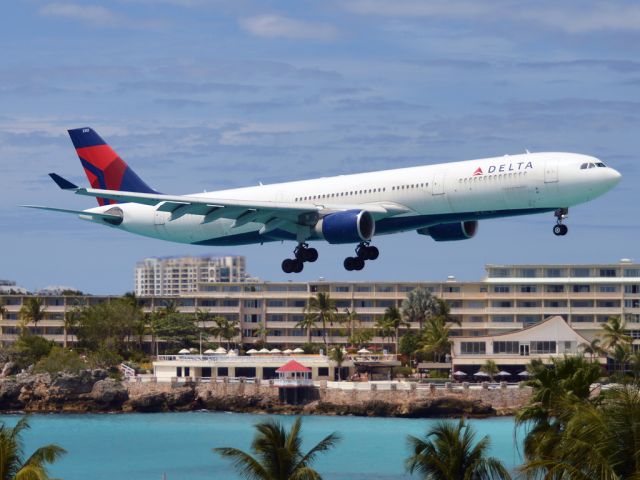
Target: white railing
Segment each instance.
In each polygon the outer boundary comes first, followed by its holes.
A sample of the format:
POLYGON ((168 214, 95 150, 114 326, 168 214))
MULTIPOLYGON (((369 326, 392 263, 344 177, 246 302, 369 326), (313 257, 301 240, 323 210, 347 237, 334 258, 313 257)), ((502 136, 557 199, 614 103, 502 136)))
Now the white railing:
POLYGON ((314 381, 310 379, 274 379, 273 384, 276 386, 281 386, 285 387, 290 386, 305 386, 314 387, 314 381))
POLYGON ((121 363, 120 366, 119 366, 125 377, 126 378, 135 377, 136 373, 134 369, 128 365, 124 363, 121 363))
POLYGON ((282 364, 294 359, 303 362, 327 362, 327 357, 323 355, 303 355, 297 356, 275 355, 263 354, 265 355, 241 356, 215 355, 158 355, 157 361, 204 362, 245 363, 253 364, 258 363, 267 363, 282 364))

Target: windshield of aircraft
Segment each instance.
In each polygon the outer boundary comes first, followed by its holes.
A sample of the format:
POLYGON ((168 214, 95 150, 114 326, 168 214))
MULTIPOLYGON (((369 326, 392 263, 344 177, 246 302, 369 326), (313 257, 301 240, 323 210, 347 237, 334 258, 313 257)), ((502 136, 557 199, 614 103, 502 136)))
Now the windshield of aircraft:
POLYGON ((602 168, 606 168, 606 166, 604 163, 600 162, 596 162, 594 163, 585 163, 581 164, 580 169, 589 169, 597 167, 602 168))

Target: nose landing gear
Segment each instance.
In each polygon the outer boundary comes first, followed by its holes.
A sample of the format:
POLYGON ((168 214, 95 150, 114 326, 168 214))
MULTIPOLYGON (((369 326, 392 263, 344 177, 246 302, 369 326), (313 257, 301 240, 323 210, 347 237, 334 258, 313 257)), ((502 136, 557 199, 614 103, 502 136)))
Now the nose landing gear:
POLYGON ((346 271, 351 271, 355 270, 358 271, 363 270, 366 260, 376 260, 379 256, 379 251, 377 247, 370 245, 370 242, 361 242, 356 248, 356 257, 346 257, 343 264, 346 271))
POLYGON ((304 262, 315 262, 318 258, 318 251, 314 248, 309 247, 307 243, 300 243, 294 250, 294 259, 285 259, 282 263, 282 270, 286 273, 299 273, 303 270, 304 262))
POLYGON ((560 208, 555 211, 553 215, 557 218, 556 224, 553 228, 553 233, 557 236, 562 236, 566 235, 568 231, 568 227, 563 224, 563 220, 567 218, 568 214, 568 208, 560 208))

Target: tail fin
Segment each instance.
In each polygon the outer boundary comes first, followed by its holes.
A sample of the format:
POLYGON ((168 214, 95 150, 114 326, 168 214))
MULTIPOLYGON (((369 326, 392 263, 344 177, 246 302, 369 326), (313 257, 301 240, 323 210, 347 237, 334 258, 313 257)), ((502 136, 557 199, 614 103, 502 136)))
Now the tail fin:
MULTIPOLYGON (((92 187, 97 189, 116 190, 144 193, 158 193, 146 184, 93 129, 89 128, 70 129, 68 132, 90 183, 92 187)), ((99 205, 103 205, 117 202, 113 200, 97 198, 99 205)))

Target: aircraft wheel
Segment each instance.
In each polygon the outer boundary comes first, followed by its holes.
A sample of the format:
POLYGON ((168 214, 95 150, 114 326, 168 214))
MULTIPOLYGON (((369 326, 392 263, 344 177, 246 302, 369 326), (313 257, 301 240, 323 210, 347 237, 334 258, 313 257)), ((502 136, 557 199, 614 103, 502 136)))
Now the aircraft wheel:
POLYGON ((561 227, 561 235, 563 236, 567 234, 568 232, 568 227, 566 225, 562 224, 561 227))
POLYGON ((343 263, 344 268, 348 271, 353 271, 355 266, 354 263, 356 259, 353 257, 346 257, 343 263))
POLYGON ((298 273, 302 272, 304 265, 302 261, 298 260, 292 260, 294 265, 293 266, 293 271, 294 273, 298 273))
POLYGON ((365 265, 365 260, 359 257, 355 257, 357 258, 354 258, 353 269, 357 271, 359 271, 363 269, 365 265))
MULTIPOLYGON (((565 226, 561 224, 558 224, 553 227, 553 231, 554 235, 558 236, 562 236, 563 235, 563 227, 567 228, 565 226)), ((566 233, 566 232, 564 233, 565 235, 566 233)))
POLYGON ((313 248, 307 248, 305 252, 305 261, 312 263, 316 261, 318 258, 318 253, 317 249, 313 248))
POLYGON ((379 250, 376 246, 371 246, 367 248, 367 259, 370 260, 376 260, 379 256, 379 250))
POLYGON ((281 267, 283 271, 283 272, 288 274, 293 272, 294 270, 294 265, 295 261, 291 259, 285 259, 282 263, 281 267))

